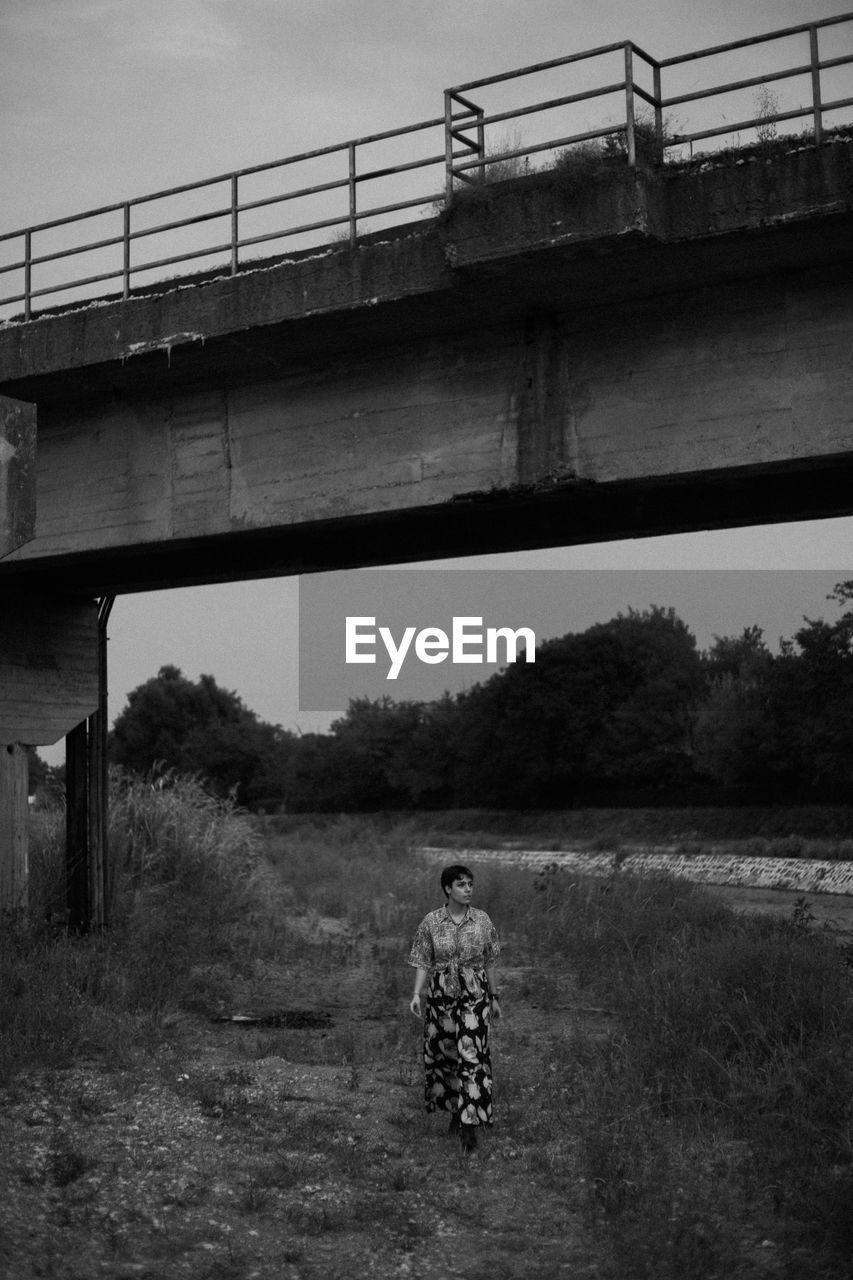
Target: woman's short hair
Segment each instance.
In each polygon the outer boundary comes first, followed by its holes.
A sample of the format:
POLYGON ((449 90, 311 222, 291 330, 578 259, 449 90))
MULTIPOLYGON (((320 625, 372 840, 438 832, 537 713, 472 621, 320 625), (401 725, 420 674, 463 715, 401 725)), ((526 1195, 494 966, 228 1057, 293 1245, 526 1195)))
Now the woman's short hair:
POLYGON ((462 876, 467 876, 473 881, 473 873, 466 866, 459 864, 454 864, 444 868, 441 874, 441 887, 446 896, 449 896, 449 890, 453 883, 462 876))

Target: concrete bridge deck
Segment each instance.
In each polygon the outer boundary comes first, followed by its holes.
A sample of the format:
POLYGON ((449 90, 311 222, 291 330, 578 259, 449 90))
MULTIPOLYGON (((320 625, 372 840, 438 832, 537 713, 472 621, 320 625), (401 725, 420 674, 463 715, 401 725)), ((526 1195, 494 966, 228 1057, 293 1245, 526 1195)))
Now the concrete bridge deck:
POLYGON ((717 165, 543 173, 486 188, 430 221, 358 244, 276 261, 225 278, 177 280, 150 292, 0 326, 0 393, 38 405, 37 536, 0 562, 4 586, 94 594, 358 565, 850 513, 853 493, 853 141, 840 135, 820 145, 717 165))

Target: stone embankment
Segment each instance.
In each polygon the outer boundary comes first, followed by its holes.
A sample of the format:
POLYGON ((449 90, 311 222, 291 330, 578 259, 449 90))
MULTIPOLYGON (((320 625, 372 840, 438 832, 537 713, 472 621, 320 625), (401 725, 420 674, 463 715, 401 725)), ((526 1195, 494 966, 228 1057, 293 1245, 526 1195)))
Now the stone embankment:
POLYGON ((448 848, 420 847, 417 852, 433 859, 447 862, 486 859, 539 869, 551 865, 583 875, 610 876, 620 872, 636 875, 669 875, 699 883, 792 891, 796 892, 853 895, 853 862, 810 859, 749 856, 720 851, 698 854, 680 853, 676 850, 636 846, 623 846, 616 852, 550 851, 510 848, 448 848))

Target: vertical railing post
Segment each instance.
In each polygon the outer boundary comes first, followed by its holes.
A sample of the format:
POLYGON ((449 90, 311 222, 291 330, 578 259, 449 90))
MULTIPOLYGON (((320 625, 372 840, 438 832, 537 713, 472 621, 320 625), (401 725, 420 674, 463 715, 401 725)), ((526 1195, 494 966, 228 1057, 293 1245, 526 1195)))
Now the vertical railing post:
POLYGON ((479 179, 484 185, 486 181, 486 164, 482 163, 485 159, 485 128, 483 123, 485 114, 484 109, 478 109, 477 116, 477 154, 478 158, 481 162, 479 173, 479 179))
POLYGON ((637 158, 636 151, 635 114, 633 73, 633 49, 630 42, 626 42, 624 47, 625 57, 626 128, 626 141, 627 159, 629 167, 635 167, 637 158))
POLYGON ((29 320, 31 317, 32 306, 31 305, 32 277, 32 231, 28 229, 25 233, 24 289, 25 319, 29 320))
POLYGON ((357 167, 356 146, 355 142, 350 142, 348 148, 349 176, 348 186, 349 200, 349 243, 351 250, 357 246, 357 167))
POLYGON ((453 107, 452 94, 446 90, 444 96, 445 112, 445 201, 448 208, 452 202, 453 196, 453 107))
POLYGON ((816 26, 811 26, 809 30, 810 38, 810 52, 813 105, 813 124, 815 145, 819 145, 822 141, 822 106, 818 30, 816 26))
POLYGON ((231 275, 237 275, 239 262, 239 207, 238 174, 232 174, 231 179, 231 275))
POLYGON ((654 118, 655 122, 656 158, 659 163, 663 163, 664 155, 663 116, 662 99, 662 85, 661 66, 656 63, 653 68, 653 93, 655 100, 654 118))
POLYGON ((131 223, 130 204, 125 202, 123 209, 123 297, 127 299, 130 293, 131 251, 130 228, 131 223))

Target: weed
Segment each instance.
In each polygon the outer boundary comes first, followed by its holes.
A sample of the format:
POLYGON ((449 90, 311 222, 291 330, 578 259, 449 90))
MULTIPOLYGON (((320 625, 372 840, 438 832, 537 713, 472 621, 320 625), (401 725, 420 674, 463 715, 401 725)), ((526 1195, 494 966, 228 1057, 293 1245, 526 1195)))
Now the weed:
POLYGON ((768 88, 767 84, 762 84, 755 94, 755 113, 760 123, 756 126, 756 135, 760 147, 764 149, 771 148, 778 138, 778 121, 774 118, 778 115, 780 108, 778 94, 768 88))
MULTIPOLYGON (((511 154, 502 159, 497 159, 486 165, 483 171, 486 183, 498 183, 529 175, 532 171, 531 157, 511 154)), ((487 151, 487 155, 501 156, 509 153, 523 151, 525 144, 523 135, 520 129, 516 128, 507 131, 498 137, 487 151)))
POLYGON ((253 1180, 243 1190, 239 1202, 241 1210, 245 1213, 258 1214, 264 1212, 269 1206, 271 1199, 270 1186, 253 1180))

